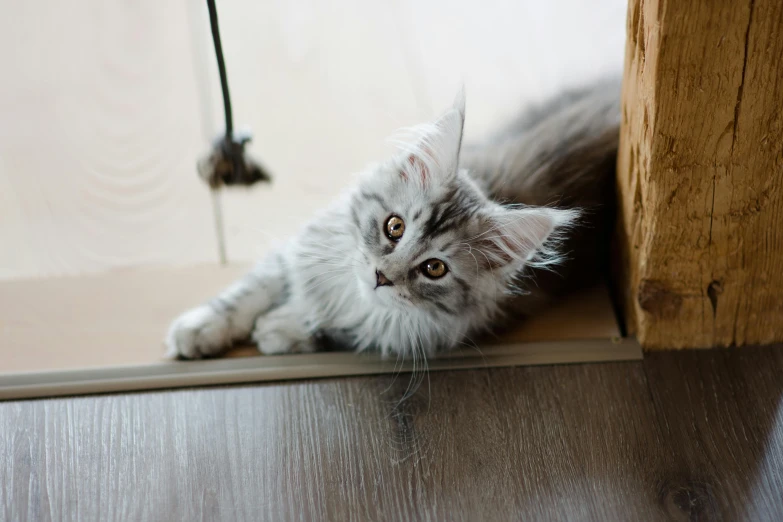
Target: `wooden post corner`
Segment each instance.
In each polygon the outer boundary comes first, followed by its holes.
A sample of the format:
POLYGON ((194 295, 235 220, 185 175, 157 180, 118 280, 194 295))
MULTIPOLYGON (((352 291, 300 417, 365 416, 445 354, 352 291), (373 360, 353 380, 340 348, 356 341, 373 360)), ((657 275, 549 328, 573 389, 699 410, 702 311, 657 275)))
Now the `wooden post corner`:
POLYGON ((761 344, 783 341, 783 50, 783 3, 779 0, 629 0, 621 136, 617 176, 620 204, 618 232, 624 266, 621 284, 628 327, 646 349, 680 348, 761 344))

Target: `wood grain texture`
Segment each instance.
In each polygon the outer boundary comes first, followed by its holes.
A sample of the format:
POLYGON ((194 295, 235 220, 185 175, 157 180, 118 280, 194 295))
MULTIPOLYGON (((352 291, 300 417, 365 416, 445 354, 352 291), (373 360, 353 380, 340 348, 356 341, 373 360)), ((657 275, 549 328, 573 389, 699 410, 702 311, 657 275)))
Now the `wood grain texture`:
MULTIPOLYGON (((66 7, 55 0, 10 6, 0 19, 0 60, 4 65, 0 97, 0 279, 93 273, 120 267, 203 264, 218 260, 208 192, 196 175, 195 165, 222 126, 221 102, 205 2, 189 0, 146 0, 124 4, 107 4, 98 0, 75 0, 66 7)), ((385 2, 344 0, 334 6, 300 0, 288 2, 221 2, 220 18, 237 127, 250 126, 256 134, 251 150, 275 175, 274 186, 224 193, 229 258, 250 261, 267 251, 271 242, 292 235, 314 210, 328 203, 367 161, 381 157, 392 148, 383 141, 394 129, 417 121, 411 76, 405 68, 394 21, 385 2)))
MULTIPOLYGON (((108 4, 100 0, 9 2, 0 18, 0 61, 3 65, 0 106, 0 279, 97 273, 120 267, 193 265, 218 261, 208 192, 196 176, 195 163, 222 127, 221 100, 205 2, 196 0, 147 0, 108 4)), ((468 134, 474 136, 505 119, 522 103, 621 64, 622 0, 586 7, 578 0, 518 4, 500 0, 484 4, 438 1, 425 3, 342 0, 326 3, 309 0, 224 0, 218 7, 237 127, 252 128, 255 137, 250 150, 275 175, 273 185, 223 193, 228 256, 233 262, 258 259, 274 241, 294 234, 316 209, 326 205, 368 162, 386 158, 394 148, 386 139, 397 130, 432 118, 448 107, 463 80, 468 91, 468 134), (592 46, 572 45, 589 37, 592 46), (604 26, 598 36, 590 27, 604 26), (550 27, 542 19, 559 21, 550 27)))
POLYGON ((111 5, 92 0, 76 0, 67 4, 51 1, 9 5, 9 10, 0 19, 0 61, 4 64, 0 90, 0 278, 10 278, 93 272, 117 266, 206 262, 216 258, 208 194, 196 181, 194 162, 203 147, 192 64, 191 39, 187 24, 187 3, 183 1, 144 1, 111 5))
POLYGON ((780 520, 783 507, 783 385, 778 377, 783 369, 783 353, 780 347, 740 351, 671 352, 655 354, 646 362, 434 373, 411 399, 399 403, 408 386, 407 376, 354 378, 280 385, 250 386, 0 404, 0 520, 101 520, 453 520, 780 520))
POLYGON ((668 469, 659 486, 660 499, 667 510, 681 513, 680 520, 767 520, 772 521, 783 520, 783 430, 783 348, 776 346, 771 348, 750 347, 740 350, 687 351, 676 356, 658 353, 647 353, 644 365, 653 402, 665 445, 674 455, 674 466, 668 469))
POLYGON ((624 278, 626 310, 631 328, 646 348, 705 347, 767 343, 783 340, 783 270, 783 229, 779 226, 783 219, 783 114, 779 105, 783 95, 783 4, 776 0, 665 2, 661 0, 629 1, 622 129, 618 171, 622 213, 621 236, 627 270, 624 278))

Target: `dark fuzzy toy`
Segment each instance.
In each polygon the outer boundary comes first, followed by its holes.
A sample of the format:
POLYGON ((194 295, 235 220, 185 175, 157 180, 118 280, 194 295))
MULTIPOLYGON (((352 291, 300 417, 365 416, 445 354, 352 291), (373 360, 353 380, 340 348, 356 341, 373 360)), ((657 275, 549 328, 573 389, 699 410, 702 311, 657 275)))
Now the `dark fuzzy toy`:
POLYGON ((209 154, 200 160, 197 166, 200 177, 214 190, 224 186, 240 185, 249 186, 261 181, 270 182, 271 178, 267 170, 245 152, 245 147, 251 140, 251 134, 234 133, 231 138, 223 136, 216 139, 209 154))

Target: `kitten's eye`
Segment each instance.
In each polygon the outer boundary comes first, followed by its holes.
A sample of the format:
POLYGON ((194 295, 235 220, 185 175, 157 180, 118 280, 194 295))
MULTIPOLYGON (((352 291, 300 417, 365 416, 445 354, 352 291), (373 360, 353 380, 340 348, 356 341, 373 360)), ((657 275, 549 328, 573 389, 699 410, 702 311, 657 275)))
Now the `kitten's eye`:
POLYGON ((421 269, 422 273, 426 276, 432 279, 436 279, 444 276, 448 272, 448 268, 445 263, 438 259, 430 259, 421 264, 421 269))
POLYGON ((385 225, 385 230, 387 237, 393 241, 399 241, 402 237, 404 233, 405 229, 405 224, 403 220, 399 216, 393 215, 388 218, 388 219, 385 225))

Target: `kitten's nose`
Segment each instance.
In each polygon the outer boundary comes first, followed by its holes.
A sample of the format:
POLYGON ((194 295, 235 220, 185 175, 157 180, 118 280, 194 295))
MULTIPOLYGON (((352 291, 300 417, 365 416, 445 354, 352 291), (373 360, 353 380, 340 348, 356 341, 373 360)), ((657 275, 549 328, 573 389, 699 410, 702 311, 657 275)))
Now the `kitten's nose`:
POLYGON ((376 288, 382 286, 392 286, 393 284, 381 271, 377 270, 376 271, 376 288))

